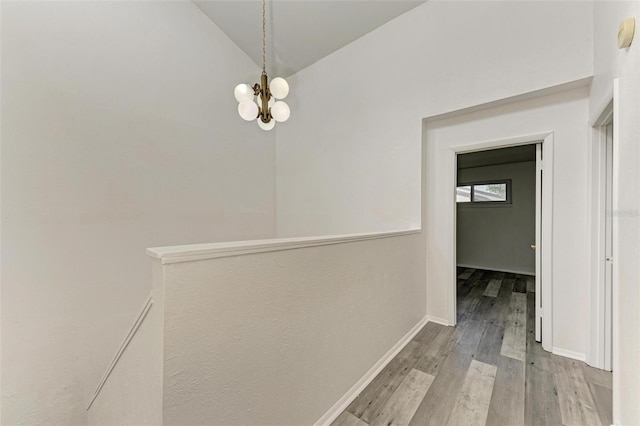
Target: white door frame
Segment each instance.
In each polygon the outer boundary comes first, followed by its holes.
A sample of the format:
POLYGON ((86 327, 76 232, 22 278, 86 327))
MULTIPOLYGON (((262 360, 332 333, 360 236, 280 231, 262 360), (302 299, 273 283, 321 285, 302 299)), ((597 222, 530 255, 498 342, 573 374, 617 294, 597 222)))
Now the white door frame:
MULTIPOLYGON (((542 331, 542 348, 551 352, 553 347, 553 300, 552 296, 553 286, 552 264, 553 258, 552 247, 553 237, 553 153, 554 133, 550 131, 498 140, 454 146, 450 148, 450 157, 454 167, 454 187, 451 192, 451 201, 454 213, 457 216, 456 199, 457 173, 457 155, 471 152, 533 144, 542 143, 544 159, 544 165, 541 222, 542 226, 542 239, 540 248, 542 260, 542 303, 544 307, 542 331)), ((456 276, 457 261, 453 261, 453 281, 450 286, 448 298, 448 323, 455 326, 457 320, 457 310, 456 305, 457 295, 456 276)), ((455 217, 453 223, 453 254, 455 260, 457 256, 457 217, 455 217)))
POLYGON ((617 305, 613 295, 617 294, 617 266, 615 259, 617 250, 618 232, 617 221, 613 219, 613 278, 609 289, 606 285, 605 272, 606 268, 605 251, 605 226, 606 214, 612 214, 618 210, 618 184, 617 165, 619 161, 617 157, 615 148, 618 144, 618 135, 616 130, 618 111, 618 79, 615 79, 589 123, 593 128, 591 152, 590 173, 592 187, 591 194, 591 277, 590 308, 587 352, 585 361, 591 366, 610 371, 615 363, 613 357, 617 352, 617 331, 619 326, 616 320, 617 305), (606 193, 606 126, 613 123, 613 157, 612 212, 606 212, 603 206, 606 193))
POLYGON ((536 175, 535 182, 536 186, 535 213, 535 313, 534 317, 535 321, 535 340, 541 343, 542 327, 542 279, 542 259, 541 255, 542 245, 542 209, 543 201, 542 197, 543 191, 543 185, 542 178, 544 174, 543 159, 543 148, 541 142, 535 145, 536 151, 536 175))

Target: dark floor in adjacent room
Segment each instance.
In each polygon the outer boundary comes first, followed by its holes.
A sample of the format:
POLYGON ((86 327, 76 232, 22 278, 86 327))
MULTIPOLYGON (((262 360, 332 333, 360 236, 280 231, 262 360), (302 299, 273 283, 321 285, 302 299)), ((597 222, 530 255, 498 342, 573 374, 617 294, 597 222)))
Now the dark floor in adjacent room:
POLYGON ((468 269, 458 269, 458 325, 452 328, 429 322, 415 337, 381 372, 335 421, 333 425, 505 425, 610 425, 612 421, 611 373, 593 368, 582 362, 545 352, 535 339, 534 320, 535 297, 533 277, 507 273, 468 269))

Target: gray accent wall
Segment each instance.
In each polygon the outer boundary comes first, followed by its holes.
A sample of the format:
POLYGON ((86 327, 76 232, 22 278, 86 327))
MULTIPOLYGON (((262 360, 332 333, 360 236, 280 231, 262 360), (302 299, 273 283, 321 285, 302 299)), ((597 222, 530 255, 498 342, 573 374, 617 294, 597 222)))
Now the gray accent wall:
POLYGON ((535 161, 462 169, 458 169, 458 183, 504 179, 512 179, 512 204, 478 204, 466 203, 457 205, 457 265, 492 270, 530 274, 535 275, 535 253, 530 246, 535 243, 535 161))

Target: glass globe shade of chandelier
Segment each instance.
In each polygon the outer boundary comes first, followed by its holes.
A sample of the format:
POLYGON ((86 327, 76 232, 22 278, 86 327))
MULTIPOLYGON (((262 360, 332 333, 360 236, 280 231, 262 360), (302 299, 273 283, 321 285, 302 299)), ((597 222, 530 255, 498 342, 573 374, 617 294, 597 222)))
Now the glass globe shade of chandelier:
POLYGON ((264 130, 268 131, 274 128, 276 122, 284 122, 288 120, 290 116, 290 108, 282 99, 286 98, 289 93, 289 86, 285 79, 278 77, 271 80, 270 85, 266 69, 266 0, 262 0, 262 19, 262 46, 263 50, 261 83, 257 83, 252 86, 248 84, 240 84, 235 87, 234 91, 234 95, 238 103, 238 112, 241 118, 247 121, 251 121, 256 120, 259 127, 264 130))

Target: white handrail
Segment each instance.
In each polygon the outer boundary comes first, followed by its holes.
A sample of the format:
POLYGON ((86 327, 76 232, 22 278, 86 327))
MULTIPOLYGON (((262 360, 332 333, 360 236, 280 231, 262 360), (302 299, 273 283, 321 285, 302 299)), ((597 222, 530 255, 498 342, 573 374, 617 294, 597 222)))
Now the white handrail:
POLYGON ((386 238, 421 233, 420 229, 375 233, 368 233, 337 235, 313 237, 303 237, 227 242, 187 245, 150 248, 146 250, 150 256, 161 260, 161 264, 184 262, 265 252, 286 250, 327 245, 347 243, 366 240, 386 238))

